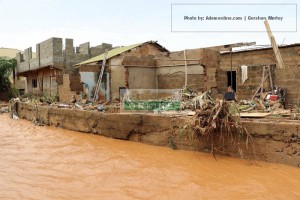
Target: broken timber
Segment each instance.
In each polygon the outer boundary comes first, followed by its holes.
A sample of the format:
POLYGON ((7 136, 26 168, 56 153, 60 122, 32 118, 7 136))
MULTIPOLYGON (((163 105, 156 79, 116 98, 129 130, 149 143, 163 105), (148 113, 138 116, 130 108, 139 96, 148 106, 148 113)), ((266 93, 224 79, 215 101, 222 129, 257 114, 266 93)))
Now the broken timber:
POLYGON ((275 55, 279 68, 285 68, 282 58, 277 45, 275 38, 272 33, 268 22, 269 21, 265 20, 264 23, 270 40, 273 50, 275 54, 275 55))
POLYGON ((260 85, 253 96, 252 98, 253 100, 259 91, 260 91, 260 97, 262 98, 263 91, 263 87, 264 83, 267 79, 268 77, 270 81, 271 90, 273 95, 273 88, 274 90, 273 83, 270 66, 269 65, 267 66, 263 66, 263 70, 262 81, 260 85), (268 69, 265 68, 267 67, 268 69), (265 75, 266 73, 266 77, 265 75))
POLYGON ((108 51, 109 50, 105 49, 104 59, 102 63, 101 70, 100 74, 99 75, 98 81, 96 87, 94 95, 94 97, 93 101, 96 102, 98 99, 99 94, 100 90, 100 87, 102 79, 104 72, 106 62, 106 58, 108 53, 108 51))

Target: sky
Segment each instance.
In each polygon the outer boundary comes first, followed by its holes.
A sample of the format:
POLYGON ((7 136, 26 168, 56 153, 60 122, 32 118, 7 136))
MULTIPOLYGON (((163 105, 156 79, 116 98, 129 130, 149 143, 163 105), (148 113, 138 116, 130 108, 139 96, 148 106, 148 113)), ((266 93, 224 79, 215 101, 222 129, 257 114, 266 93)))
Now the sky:
MULTIPOLYGON (((187 1, 165 0, 61 0, 0 0, 0 6, 1 10, 0 14, 2 29, 0 32, 0 47, 15 48, 22 50, 31 46, 35 51, 35 45, 51 37, 68 38, 74 39, 74 45, 78 46, 80 43, 90 42, 91 47, 104 43, 109 43, 115 46, 121 46, 134 44, 151 40, 158 41, 158 43, 172 51, 221 45, 242 42, 255 42, 259 45, 269 45, 270 41, 266 32, 172 32, 171 29, 171 4, 184 3, 192 3, 196 4, 211 3, 235 3, 239 4, 248 3, 293 3, 300 4, 300 0, 264 0, 263 2, 260 0, 234 0, 226 2, 219 0, 191 0, 187 1)), ((300 32, 273 32, 278 44, 285 44, 300 43, 300 32)), ((272 11, 281 15, 280 7, 272 11)), ((299 15, 297 25, 299 28, 299 15)))

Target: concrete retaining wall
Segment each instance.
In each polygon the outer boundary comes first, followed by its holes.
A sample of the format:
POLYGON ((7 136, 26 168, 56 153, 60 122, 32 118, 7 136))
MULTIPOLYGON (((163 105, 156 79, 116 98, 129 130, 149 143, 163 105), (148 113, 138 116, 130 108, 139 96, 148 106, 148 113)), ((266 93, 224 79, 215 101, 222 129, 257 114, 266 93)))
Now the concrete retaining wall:
MULTIPOLYGON (((146 114, 131 114, 109 113, 102 113, 95 111, 85 111, 70 109, 61 109, 48 106, 37 106, 24 103, 18 103, 18 113, 20 117, 29 120, 42 122, 47 125, 52 125, 71 130, 102 135, 108 137, 141 142, 154 145, 176 147, 176 149, 188 150, 205 151, 209 152, 210 145, 203 139, 197 139, 192 130, 183 128, 191 117, 175 116, 169 116, 146 114)), ((253 139, 253 143, 247 151, 245 147, 245 138, 240 139, 240 147, 243 151, 244 158, 253 159, 271 162, 287 164, 293 166, 300 166, 300 135, 299 131, 300 125, 297 121, 281 120, 269 120, 243 120, 242 122, 246 127, 253 139)), ((237 156, 231 144, 225 144, 224 152, 230 155, 237 156)))

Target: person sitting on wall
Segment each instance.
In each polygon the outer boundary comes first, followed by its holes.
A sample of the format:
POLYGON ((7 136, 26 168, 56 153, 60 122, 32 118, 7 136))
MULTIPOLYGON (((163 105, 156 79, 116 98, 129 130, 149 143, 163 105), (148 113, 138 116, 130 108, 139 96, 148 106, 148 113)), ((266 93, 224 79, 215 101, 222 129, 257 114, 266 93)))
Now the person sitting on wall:
POLYGON ((236 101, 235 95, 235 91, 233 90, 231 86, 229 86, 227 91, 224 95, 225 100, 228 101, 236 101))

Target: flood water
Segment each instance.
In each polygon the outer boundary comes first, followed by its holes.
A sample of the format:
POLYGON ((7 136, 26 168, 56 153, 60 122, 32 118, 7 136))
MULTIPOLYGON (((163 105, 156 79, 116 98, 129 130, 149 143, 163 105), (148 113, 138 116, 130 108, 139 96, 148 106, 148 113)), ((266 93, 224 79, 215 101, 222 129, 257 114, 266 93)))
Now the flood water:
POLYGON ((131 199, 273 199, 300 199, 300 169, 283 165, 249 161, 217 156, 217 161, 209 154, 184 151, 175 151, 168 148, 152 146, 144 144, 107 138, 100 136, 75 132, 53 127, 41 126, 36 126, 31 122, 23 120, 12 120, 6 115, 0 115, 0 199, 131 199))

